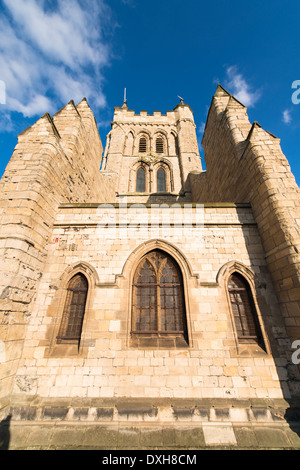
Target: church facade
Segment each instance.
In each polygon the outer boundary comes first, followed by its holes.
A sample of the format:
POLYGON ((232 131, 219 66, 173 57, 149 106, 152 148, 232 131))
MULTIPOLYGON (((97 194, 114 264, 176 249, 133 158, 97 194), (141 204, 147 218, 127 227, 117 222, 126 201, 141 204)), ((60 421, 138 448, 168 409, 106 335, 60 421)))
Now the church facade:
POLYGON ((1 373, 0 396, 3 421, 9 416, 13 439, 11 445, 17 448, 188 448, 226 447, 241 448, 277 447, 294 448, 298 446, 300 375, 295 346, 300 338, 300 229, 299 189, 277 138, 258 124, 249 122, 246 108, 219 85, 209 111, 202 143, 207 171, 202 169, 192 109, 182 101, 164 115, 160 111, 135 113, 125 104, 116 108, 104 152, 93 114, 85 98, 77 106, 72 101, 53 116, 46 114, 18 137, 18 143, 1 181, 1 227, 0 248, 2 269, 0 292, 1 373))

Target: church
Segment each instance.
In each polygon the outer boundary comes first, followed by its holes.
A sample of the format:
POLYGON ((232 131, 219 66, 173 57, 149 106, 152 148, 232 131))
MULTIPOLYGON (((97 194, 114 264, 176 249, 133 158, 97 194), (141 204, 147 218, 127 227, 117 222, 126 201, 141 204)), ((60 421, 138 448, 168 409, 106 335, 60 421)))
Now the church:
POLYGON ((209 109, 202 142, 206 170, 199 152, 193 110, 183 99, 167 113, 129 110, 127 101, 115 109, 110 131, 103 148, 94 116, 85 97, 78 105, 71 101, 54 115, 46 114, 18 136, 18 142, 0 183, 0 258, 0 427, 3 437, 0 446, 14 449, 300 449, 300 366, 295 359, 295 345, 300 338, 300 192, 278 138, 255 122, 251 124, 244 105, 218 84, 209 109))

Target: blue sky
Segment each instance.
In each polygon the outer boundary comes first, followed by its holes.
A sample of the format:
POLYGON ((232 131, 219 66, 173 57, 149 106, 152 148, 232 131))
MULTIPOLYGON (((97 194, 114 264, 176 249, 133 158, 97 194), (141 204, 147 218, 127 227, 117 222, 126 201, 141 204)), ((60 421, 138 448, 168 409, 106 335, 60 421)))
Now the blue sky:
MULTIPOLYGON (((109 132, 115 106, 122 106, 125 86, 127 90, 128 107, 138 112, 160 110, 164 113, 174 108, 179 101, 178 94, 193 108, 199 144, 211 99, 219 83, 246 105, 251 122, 258 121, 262 127, 281 139, 281 145, 299 185, 300 181, 300 41, 299 27, 300 0, 215 0, 211 2, 196 0, 0 0, 0 142, 1 148, 0 171, 2 175, 17 142, 17 135, 47 112, 53 114, 72 99, 77 103, 86 97, 95 115, 103 145, 109 132)), ((205 157, 200 146, 201 157, 205 157)))

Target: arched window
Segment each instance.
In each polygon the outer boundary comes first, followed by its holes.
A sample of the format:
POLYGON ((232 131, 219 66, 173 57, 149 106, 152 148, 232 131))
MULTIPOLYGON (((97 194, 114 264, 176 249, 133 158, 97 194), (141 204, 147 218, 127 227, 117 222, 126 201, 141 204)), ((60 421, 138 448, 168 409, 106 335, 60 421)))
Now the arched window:
POLYGON ((177 136, 173 133, 171 133, 172 139, 171 143, 172 147, 172 151, 176 154, 174 155, 179 155, 178 144, 178 140, 177 136))
POLYGON ((129 133, 126 137, 124 153, 126 155, 132 155, 133 153, 133 147, 134 139, 133 134, 134 133, 130 132, 129 133))
POLYGON ((160 192, 166 192, 166 174, 165 170, 161 167, 160 167, 157 172, 157 191, 160 192))
POLYGON ((146 177, 145 170, 143 167, 139 167, 137 171, 136 178, 136 192, 145 192, 146 188, 146 177))
POLYGON ((79 273, 70 279, 67 289, 67 293, 63 313, 60 327, 57 339, 58 342, 70 342, 72 343, 77 342, 79 343, 81 335, 83 321, 85 310, 88 287, 88 283, 86 278, 83 274, 79 273))
POLYGON ((156 153, 163 154, 164 152, 164 147, 163 138, 161 137, 157 137, 156 142, 156 153))
POLYGON ((230 277, 228 287, 234 320, 236 328, 238 339, 247 342, 261 342, 262 337, 260 329, 256 310, 249 284, 244 278, 244 277, 237 273, 233 273, 230 277))
POLYGON ((142 136, 139 141, 139 153, 146 153, 147 151, 147 142, 146 137, 142 136))
POLYGON ((133 283, 132 325, 132 333, 162 335, 166 334, 184 337, 187 342, 187 331, 182 277, 181 272, 177 264, 173 258, 161 250, 153 250, 143 257, 138 266, 135 273, 133 283))

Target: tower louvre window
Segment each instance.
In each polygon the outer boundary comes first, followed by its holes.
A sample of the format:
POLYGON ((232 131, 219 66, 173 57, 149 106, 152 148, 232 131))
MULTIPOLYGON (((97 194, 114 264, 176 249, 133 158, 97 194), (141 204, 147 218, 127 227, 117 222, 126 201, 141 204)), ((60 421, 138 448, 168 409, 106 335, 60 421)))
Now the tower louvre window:
POLYGON ((162 154, 163 152, 164 154, 164 146, 163 139, 162 137, 158 137, 156 140, 156 153, 162 154))
POLYGON ((147 151, 147 141, 145 137, 141 137, 139 141, 139 153, 146 153, 147 151))
POLYGON ((88 284, 84 275, 80 273, 74 276, 70 281, 67 288, 67 293, 63 313, 60 327, 57 339, 58 342, 79 342, 80 340, 85 309, 88 289, 88 284))

